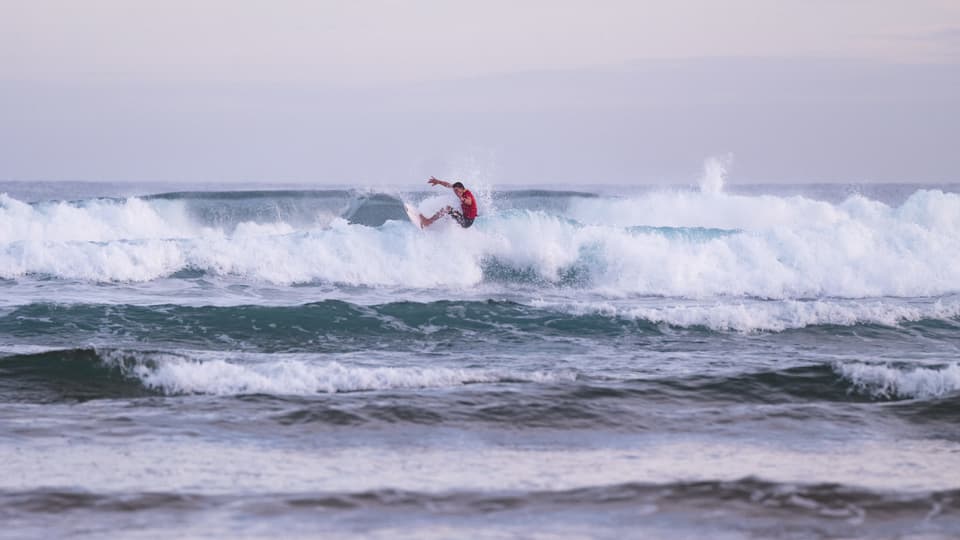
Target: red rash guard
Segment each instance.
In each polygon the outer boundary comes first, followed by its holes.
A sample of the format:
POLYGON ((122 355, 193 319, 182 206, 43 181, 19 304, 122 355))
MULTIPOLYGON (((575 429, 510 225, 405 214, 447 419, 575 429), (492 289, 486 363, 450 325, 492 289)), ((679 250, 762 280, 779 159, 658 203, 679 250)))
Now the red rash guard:
POLYGON ((477 215, 477 205, 476 200, 472 193, 468 190, 464 190, 463 198, 468 198, 472 204, 468 205, 461 201, 462 211, 463 215, 465 219, 476 219, 477 215))

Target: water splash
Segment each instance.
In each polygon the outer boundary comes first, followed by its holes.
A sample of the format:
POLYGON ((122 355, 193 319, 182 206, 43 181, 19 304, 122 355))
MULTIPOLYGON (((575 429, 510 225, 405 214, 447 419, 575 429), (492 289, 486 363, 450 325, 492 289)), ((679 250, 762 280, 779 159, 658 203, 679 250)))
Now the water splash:
POLYGON ((718 194, 722 192, 729 169, 733 161, 733 154, 727 154, 724 156, 712 156, 706 159, 704 163, 702 176, 699 180, 700 192, 707 194, 718 194))

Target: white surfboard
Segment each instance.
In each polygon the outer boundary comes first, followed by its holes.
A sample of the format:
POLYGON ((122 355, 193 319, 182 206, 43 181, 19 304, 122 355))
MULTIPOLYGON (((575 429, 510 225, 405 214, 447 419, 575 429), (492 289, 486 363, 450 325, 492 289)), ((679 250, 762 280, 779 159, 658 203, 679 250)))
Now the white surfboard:
POLYGON ((417 228, 422 229, 422 223, 420 218, 420 214, 415 207, 408 203, 404 202, 403 204, 407 215, 410 220, 417 228))

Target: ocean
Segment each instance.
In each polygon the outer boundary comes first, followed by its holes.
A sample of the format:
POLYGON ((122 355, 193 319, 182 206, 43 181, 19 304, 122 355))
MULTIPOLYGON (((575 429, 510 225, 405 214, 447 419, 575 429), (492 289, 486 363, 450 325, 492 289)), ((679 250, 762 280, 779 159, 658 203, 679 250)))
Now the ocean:
POLYGON ((480 216, 469 230, 445 220, 422 232, 406 220, 404 200, 429 213, 455 201, 451 191, 419 184, 397 188, 0 182, 0 538, 481 538, 944 539, 960 537, 960 185, 805 185, 599 186, 503 187, 465 180, 479 200, 480 216))

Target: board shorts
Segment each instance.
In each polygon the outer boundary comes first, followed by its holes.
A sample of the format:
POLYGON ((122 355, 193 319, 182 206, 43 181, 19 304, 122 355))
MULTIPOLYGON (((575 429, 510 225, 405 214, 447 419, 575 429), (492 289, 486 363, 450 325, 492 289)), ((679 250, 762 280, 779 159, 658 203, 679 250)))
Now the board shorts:
POLYGON ((459 223, 461 227, 465 228, 469 228, 473 223, 475 219, 465 218, 461 211, 456 210, 452 210, 448 212, 451 217, 459 223))

